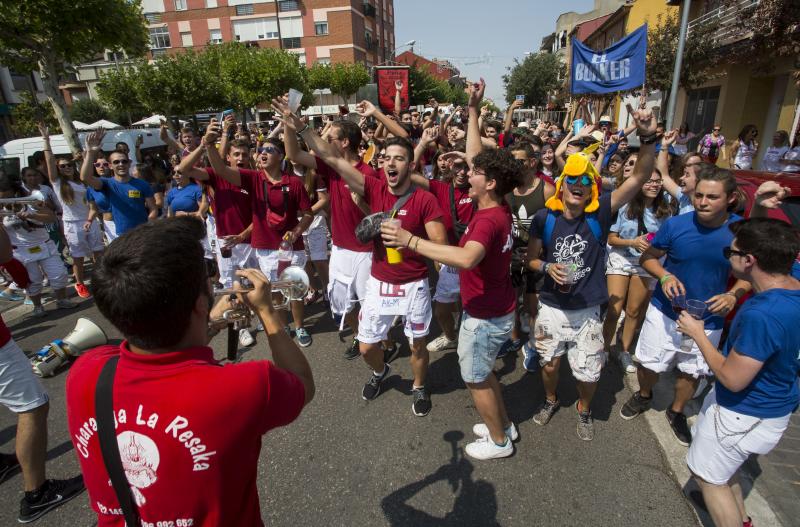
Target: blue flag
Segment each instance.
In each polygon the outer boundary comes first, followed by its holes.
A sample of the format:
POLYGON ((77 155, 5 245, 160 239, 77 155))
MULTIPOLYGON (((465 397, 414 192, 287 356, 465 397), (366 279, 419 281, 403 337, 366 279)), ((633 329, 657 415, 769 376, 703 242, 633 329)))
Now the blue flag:
POLYGON ((572 38, 571 93, 575 94, 590 93, 605 93, 630 90, 642 86, 645 81, 645 70, 647 46, 647 23, 607 49, 600 51, 591 50, 576 39, 572 38))

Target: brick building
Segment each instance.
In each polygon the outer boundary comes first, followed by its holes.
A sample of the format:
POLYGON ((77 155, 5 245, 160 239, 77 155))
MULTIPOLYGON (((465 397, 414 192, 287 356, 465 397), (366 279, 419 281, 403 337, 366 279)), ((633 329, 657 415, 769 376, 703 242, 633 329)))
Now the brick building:
MULTIPOLYGON (((200 49, 215 43, 234 41, 248 42, 261 47, 281 48, 298 55, 300 62, 308 65, 317 63, 362 62, 369 68, 392 57, 395 47, 393 0, 143 0, 142 5, 151 39, 151 56, 177 53, 186 49, 200 49)), ((85 90, 94 96, 93 85, 99 78, 100 72, 127 62, 126 58, 107 53, 103 58, 78 66, 78 78, 86 84, 85 90)))
POLYGON ((448 61, 435 59, 430 60, 416 54, 412 51, 406 51, 396 56, 394 60, 396 62, 420 69, 426 69, 432 76, 441 80, 447 81, 455 77, 460 76, 460 71, 448 61))

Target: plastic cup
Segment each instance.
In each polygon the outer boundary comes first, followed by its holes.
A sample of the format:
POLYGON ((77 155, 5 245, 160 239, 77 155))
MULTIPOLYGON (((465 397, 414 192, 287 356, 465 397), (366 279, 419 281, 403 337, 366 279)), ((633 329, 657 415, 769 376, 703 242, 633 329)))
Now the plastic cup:
POLYGON ((300 106, 303 93, 293 88, 289 90, 288 97, 288 104, 289 108, 292 112, 296 113, 300 106))
POLYGON ((576 270, 577 272, 577 264, 572 263, 564 264, 564 268, 565 276, 564 283, 559 285, 559 291, 563 293, 568 293, 572 287, 577 281, 576 270))
MULTIPOLYGON (((707 309, 706 303, 700 300, 690 299, 685 301, 685 310, 694 318, 698 320, 702 319, 707 309)), ((692 351, 694 344, 694 340, 686 335, 682 335, 681 342, 681 350, 688 353, 692 351)))
POLYGON ((687 308, 685 295, 678 295, 672 298, 672 307, 674 312, 678 315, 687 308))
MULTIPOLYGON (((402 254, 399 249, 390 247, 386 247, 387 262, 393 265, 397 264, 402 263, 403 259, 402 254)), ((390 218, 383 221, 382 224, 393 226, 400 228, 402 225, 402 221, 397 218, 390 218)))
POLYGON ((577 119, 573 121, 573 135, 578 135, 581 130, 585 125, 585 121, 582 119, 577 119))

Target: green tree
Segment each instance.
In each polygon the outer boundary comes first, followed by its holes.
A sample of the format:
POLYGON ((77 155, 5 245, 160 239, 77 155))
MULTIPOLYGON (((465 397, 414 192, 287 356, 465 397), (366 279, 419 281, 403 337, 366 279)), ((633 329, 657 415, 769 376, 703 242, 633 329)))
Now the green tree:
POLYGON ((89 124, 102 119, 112 120, 110 113, 106 107, 96 99, 86 99, 76 100, 71 106, 70 111, 72 119, 89 124))
POLYGON ((149 38, 142 13, 140 0, 82 0, 78 2, 66 2, 62 0, 3 0, 0 4, 0 27, 5 28, 0 33, 0 62, 20 72, 39 71, 44 89, 72 152, 77 155, 80 149, 77 133, 72 125, 69 111, 58 88, 59 78, 67 64, 78 64, 94 58, 106 50, 123 50, 130 56, 143 56, 147 49, 149 38))
POLYGON ((137 94, 136 89, 137 69, 133 67, 124 67, 112 70, 101 73, 100 80, 95 87, 101 103, 110 110, 110 115, 117 118, 111 120, 114 122, 127 121, 127 124, 146 116, 147 110, 137 94), (125 119, 119 119, 122 115, 125 119))
POLYGON ((333 93, 342 97, 347 104, 351 96, 355 94, 358 89, 370 82, 370 75, 365 66, 359 63, 337 63, 330 67, 330 88, 333 93))
POLYGON ((311 90, 316 90, 330 88, 331 84, 331 71, 332 69, 330 65, 326 64, 315 63, 307 72, 307 76, 308 88, 311 90))
POLYGON ((13 122, 13 128, 16 134, 25 137, 31 137, 40 136, 37 123, 44 122, 50 129, 52 134, 58 133, 59 125, 51 105, 39 101, 29 92, 21 94, 22 103, 15 105, 12 109, 11 114, 13 122))
POLYGON ((502 77, 506 92, 506 102, 510 104, 514 101, 516 95, 525 95, 526 105, 542 105, 546 104, 550 92, 559 89, 565 76, 564 66, 555 54, 544 53, 529 54, 521 63, 515 58, 513 67, 507 67, 509 73, 502 77))
POLYGON ((427 64, 419 67, 415 66, 411 66, 409 70, 410 96, 410 105, 427 105, 428 101, 433 98, 442 103, 451 103, 457 105, 466 105, 468 97, 461 85, 453 85, 432 75, 428 70, 427 64))

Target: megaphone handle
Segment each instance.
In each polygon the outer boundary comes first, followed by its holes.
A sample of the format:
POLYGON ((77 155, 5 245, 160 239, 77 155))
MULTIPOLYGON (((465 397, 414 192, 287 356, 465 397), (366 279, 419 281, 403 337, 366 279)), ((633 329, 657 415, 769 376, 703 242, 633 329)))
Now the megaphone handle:
POLYGON ((238 350, 238 332, 234 329, 234 324, 230 323, 227 326, 227 357, 228 361, 234 362, 237 358, 238 350))

